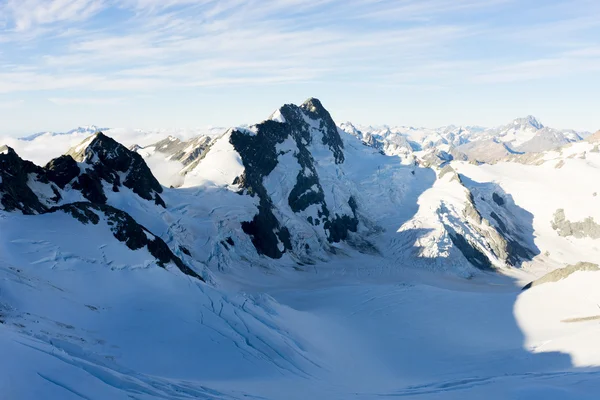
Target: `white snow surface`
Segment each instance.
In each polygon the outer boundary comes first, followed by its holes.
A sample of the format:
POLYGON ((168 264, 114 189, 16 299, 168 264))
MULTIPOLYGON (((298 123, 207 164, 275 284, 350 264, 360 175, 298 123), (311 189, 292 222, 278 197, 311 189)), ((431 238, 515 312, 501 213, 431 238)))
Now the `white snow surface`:
MULTIPOLYGON (((184 275, 171 264, 162 269, 145 249, 133 251, 115 239, 106 222, 85 225, 63 212, 32 216, 0 211, 0 391, 8 399, 269 399, 378 399, 399 397, 425 399, 595 399, 600 388, 599 297, 600 272, 578 272, 562 280, 520 290, 527 283, 556 268, 583 261, 600 263, 598 240, 558 236, 550 223, 557 208, 563 208, 568 219, 576 222, 591 216, 600 223, 598 174, 600 157, 589 143, 578 143, 543 154, 536 165, 513 162, 484 165, 450 162, 463 181, 431 169, 401 164, 404 160, 383 155, 353 135, 343 135, 345 163, 335 164, 330 149, 321 143, 319 125, 308 119, 314 141, 309 147, 331 213, 349 213, 348 196, 355 196, 361 221, 358 233, 372 242, 377 251, 360 253, 347 243, 334 244, 335 254, 323 250, 303 264, 287 255, 276 261, 258 255, 239 223, 255 216, 258 198, 237 194, 233 180, 245 172, 240 157, 229 141, 229 132, 216 141, 204 159, 186 175, 182 189, 164 189, 165 210, 124 188, 117 194, 106 188, 109 204, 125 211, 153 234, 163 239, 184 262, 206 278, 207 284, 184 275), (486 242, 463 215, 469 192, 485 215, 486 203, 496 191, 506 197, 505 216, 514 216, 514 226, 528 229, 537 254, 518 268, 497 265, 502 273, 476 271, 448 237, 448 225, 485 249, 486 242)), ((318 213, 314 206, 295 215, 286 202, 300 168, 294 155, 297 143, 288 139, 279 145, 278 165, 262 182, 274 203, 275 216, 289 226, 296 248, 322 246, 325 235, 304 220, 318 213)), ((29 182, 35 192, 50 196, 47 186, 29 182)))
POLYGON ((582 142, 563 147, 558 151, 551 151, 544 154, 540 165, 531 165, 514 162, 504 162, 492 165, 483 165, 477 166, 463 162, 456 162, 452 164, 457 171, 468 176, 478 182, 493 182, 501 187, 512 196, 515 202, 530 213, 535 234, 535 243, 541 253, 539 257, 542 265, 548 264, 544 269, 549 269, 566 264, 574 264, 581 261, 600 263, 600 246, 597 240, 590 238, 560 237, 552 227, 554 215, 558 209, 563 209, 568 220, 573 221, 582 221, 590 217, 596 222, 600 224, 600 182, 596 177, 600 170, 600 153, 592 152, 593 144, 582 142))
POLYGON ((0 276, 2 280, 0 296, 0 352, 0 390, 9 399, 59 399, 243 399, 370 399, 393 397, 436 399, 524 398, 593 399, 600 387, 600 372, 594 368, 600 361, 597 343, 598 325, 592 321, 568 324, 563 319, 597 314, 599 273, 577 273, 562 282, 545 284, 522 293, 512 278, 488 275, 468 281, 421 271, 379 268, 380 257, 356 255, 300 273, 287 271, 276 275, 247 270, 242 283, 226 274, 215 273, 216 286, 202 284, 170 268, 166 270, 149 261, 146 251, 132 252, 113 238, 106 226, 83 225, 65 214, 26 216, 1 214, 0 218, 0 276), (53 226, 67 227, 70 234, 56 238, 53 226))
POLYGON ((213 143, 211 150, 197 167, 187 173, 183 187, 187 187, 207 185, 224 186, 232 185, 235 178, 243 173, 243 165, 240 157, 233 147, 230 142, 231 130, 213 143))

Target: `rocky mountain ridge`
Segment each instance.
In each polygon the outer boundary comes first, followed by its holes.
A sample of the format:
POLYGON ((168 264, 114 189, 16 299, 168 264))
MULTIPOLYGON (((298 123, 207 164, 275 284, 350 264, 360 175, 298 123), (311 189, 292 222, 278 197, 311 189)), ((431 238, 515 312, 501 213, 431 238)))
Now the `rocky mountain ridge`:
POLYGON ((523 118, 518 118, 503 126, 492 128, 447 126, 435 129, 404 127, 362 127, 358 128, 348 121, 340 125, 340 129, 358 137, 366 144, 382 150, 389 155, 398 155, 403 159, 420 158, 426 158, 435 153, 441 151, 452 154, 454 158, 482 162, 496 162, 516 154, 539 153, 583 140, 589 133, 565 129, 556 129, 544 126, 538 119, 531 115, 523 118), (403 152, 398 152, 395 147, 388 148, 388 142, 400 140, 402 141, 403 152))
POLYGON ((30 215, 63 212, 85 224, 91 223, 97 225, 100 218, 106 218, 116 239, 125 243, 133 251, 145 246, 161 265, 172 262, 185 274, 201 279, 202 277, 184 264, 182 260, 173 253, 162 239, 153 235, 125 212, 107 204, 106 191, 119 192, 125 187, 144 200, 150 200, 162 207, 166 206, 159 194, 164 190, 158 183, 140 156, 101 133, 96 133, 65 155, 53 160, 44 167, 40 167, 28 161, 22 160, 11 147, 7 147, 0 154, 0 199, 1 209, 8 212, 20 212, 26 215, 30 215))
MULTIPOLYGON (((302 264, 330 258, 343 249, 376 254, 392 254, 391 259, 404 259, 411 250, 393 239, 390 245, 381 233, 386 231, 384 215, 369 207, 373 181, 384 171, 397 182, 399 199, 387 199, 379 205, 392 211, 410 190, 411 181, 421 176, 431 179, 427 168, 417 168, 418 159, 412 155, 416 148, 401 134, 387 129, 384 142, 372 141, 355 128, 349 136, 339 128, 319 100, 311 98, 299 106, 288 104, 280 108, 268 119, 254 126, 231 129, 216 138, 204 136, 184 141, 171 136, 151 146, 127 148, 102 133, 95 134, 42 168, 21 160, 12 150, 4 157, 26 173, 18 179, 20 199, 10 190, 3 190, 4 210, 19 210, 27 214, 42 213, 66 207, 74 215, 86 215, 101 207, 121 207, 130 190, 145 211, 134 209, 132 219, 143 218, 144 224, 169 229, 162 234, 175 252, 187 247, 185 257, 194 254, 204 263, 216 262, 219 268, 246 259, 262 263, 269 259, 302 264), (184 188, 204 187, 214 185, 222 201, 243 204, 244 211, 239 217, 227 216, 226 230, 220 221, 216 237, 204 242, 205 254, 198 253, 194 221, 185 219, 178 212, 188 213, 193 200, 213 204, 217 199, 208 192, 198 200, 194 200, 186 189, 166 189, 157 181, 141 155, 161 154, 184 165, 184 188), (181 233, 175 236, 165 224, 167 219, 178 219, 176 228, 181 233), (397 163, 385 154, 411 156, 410 162, 397 163), (166 214, 150 207, 143 202, 148 201, 166 210, 166 214), (185 204, 171 209, 168 199, 185 204), (87 202, 91 206, 70 206, 87 202), (231 195, 242 196, 236 201, 231 195)), ((467 193, 452 206, 445 202, 440 203, 427 218, 444 214, 452 215, 457 224, 441 221, 439 235, 452 239, 443 252, 454 254, 457 263, 465 259, 477 269, 488 270, 518 265, 532 256, 531 251, 517 246, 519 235, 509 220, 514 217, 498 209, 484 216, 477 209, 491 202, 491 198, 479 206, 456 174, 457 191, 467 193), (469 216, 471 222, 458 222, 469 216)), ((452 160, 450 153, 433 153, 440 165, 452 160)), ((404 231, 420 232, 418 225, 408 223, 404 231)), ((213 216, 206 221, 213 225, 219 217, 213 216)), ((447 129, 446 134, 451 135, 454 129, 447 129)), ((440 179, 447 173, 440 170, 440 179)), ((347 123, 341 128, 352 129, 347 123)))

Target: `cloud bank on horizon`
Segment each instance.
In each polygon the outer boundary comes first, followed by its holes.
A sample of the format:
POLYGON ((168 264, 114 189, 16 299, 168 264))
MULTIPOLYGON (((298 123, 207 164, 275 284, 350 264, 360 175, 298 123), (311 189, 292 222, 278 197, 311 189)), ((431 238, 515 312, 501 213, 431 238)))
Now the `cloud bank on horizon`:
POLYGON ((549 125, 592 130, 600 128, 600 116, 595 109, 595 96, 600 90, 600 3, 592 0, 310 0, 39 0, 0 0, 0 129, 5 135, 50 130, 62 130, 93 123, 109 126, 161 127, 238 124, 260 120, 272 109, 286 102, 298 102, 309 96, 320 97, 338 120, 350 119, 359 122, 434 126, 448 123, 494 125, 521 115, 535 114, 549 125))

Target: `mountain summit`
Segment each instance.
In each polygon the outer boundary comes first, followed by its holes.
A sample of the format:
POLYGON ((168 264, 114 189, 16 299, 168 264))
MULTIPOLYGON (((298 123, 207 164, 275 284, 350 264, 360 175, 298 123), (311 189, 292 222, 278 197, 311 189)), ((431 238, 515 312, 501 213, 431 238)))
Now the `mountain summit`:
POLYGON ((151 200, 164 207, 165 203, 159 195, 164 190, 142 158, 138 153, 130 150, 113 139, 99 132, 84 141, 66 154, 72 157, 75 161, 89 166, 79 179, 78 184, 87 188, 86 193, 98 200, 106 198, 100 181, 106 182, 111 185, 113 191, 118 191, 120 186, 125 186, 144 199, 151 200))
MULTIPOLYGON (((522 118, 518 118, 513 121, 512 123, 513 127, 517 127, 521 129, 529 129, 533 128, 534 129, 539 130, 544 128, 544 125, 535 117, 531 115, 522 118)), ((506 127, 508 128, 510 125, 506 127)))

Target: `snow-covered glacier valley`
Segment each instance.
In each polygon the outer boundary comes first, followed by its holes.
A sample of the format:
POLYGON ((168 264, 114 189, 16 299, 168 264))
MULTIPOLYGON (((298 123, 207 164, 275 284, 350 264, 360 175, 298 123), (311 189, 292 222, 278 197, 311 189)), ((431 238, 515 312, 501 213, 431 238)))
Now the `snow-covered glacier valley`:
POLYGON ((257 126, 232 129, 201 143, 202 148, 177 147, 190 161, 183 168, 180 188, 160 186, 142 157, 174 158, 177 154, 157 151, 164 145, 138 152, 98 133, 43 167, 26 163, 10 148, 0 151, 0 388, 7 399, 366 399, 393 398, 454 399, 593 399, 600 386, 599 309, 600 247, 597 234, 600 155, 594 138, 544 152, 483 164, 457 159, 425 163, 426 154, 390 155, 339 129, 317 99, 311 99, 300 106, 286 105, 257 126))

